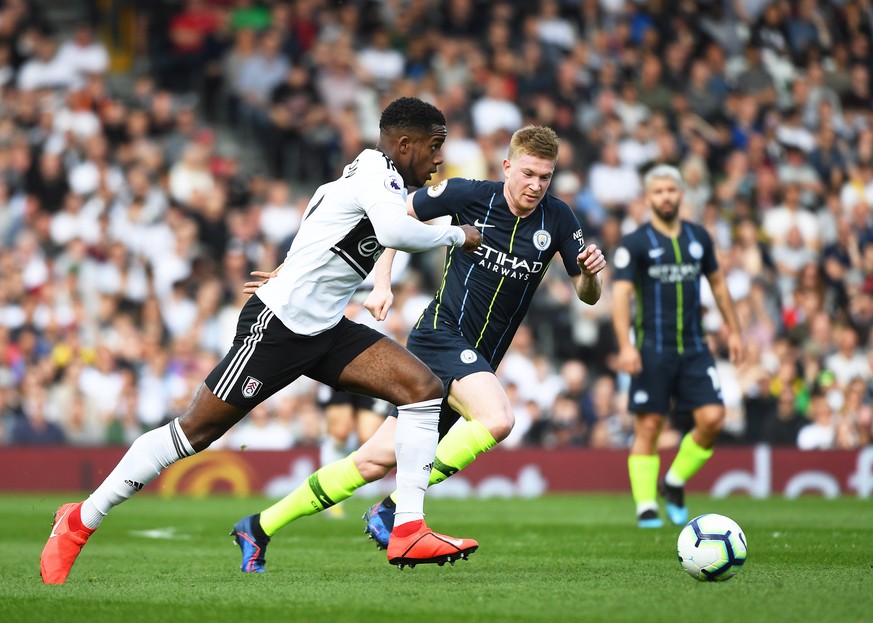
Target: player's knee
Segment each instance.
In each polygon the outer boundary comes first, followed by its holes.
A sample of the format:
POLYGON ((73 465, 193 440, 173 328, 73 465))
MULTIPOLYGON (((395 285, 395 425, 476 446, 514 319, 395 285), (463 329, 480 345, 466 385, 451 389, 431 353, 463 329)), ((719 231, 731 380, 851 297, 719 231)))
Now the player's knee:
POLYGON ((652 416, 639 416, 636 422, 635 431, 637 437, 644 440, 653 441, 657 439, 663 427, 663 418, 652 416))
POLYGON ((444 394, 444 389, 440 380, 435 375, 430 375, 417 378, 409 384, 405 388, 408 399, 400 404, 409 404, 442 398, 444 394))
POLYGON ((707 411, 697 418, 696 425, 700 431, 708 437, 715 437, 721 432, 724 426, 725 414, 722 408, 717 410, 707 411))
POLYGON ((515 421, 514 414, 510 411, 496 411, 483 418, 477 418, 489 432, 496 442, 500 442, 509 436, 514 426, 515 421))

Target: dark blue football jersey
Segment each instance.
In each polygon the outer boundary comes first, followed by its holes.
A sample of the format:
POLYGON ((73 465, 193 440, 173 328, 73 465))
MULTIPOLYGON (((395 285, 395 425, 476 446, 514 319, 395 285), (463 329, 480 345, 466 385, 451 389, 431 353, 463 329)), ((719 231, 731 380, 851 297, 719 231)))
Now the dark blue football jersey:
POLYGON ((458 247, 447 249, 442 282, 435 296, 418 321, 415 327, 450 327, 461 332, 494 369, 499 364, 526 313, 534 294, 555 254, 559 253, 568 274, 572 276, 581 274, 575 258, 585 245, 578 220, 566 203, 548 194, 528 217, 520 218, 511 213, 504 197, 504 183, 454 178, 415 193, 413 200, 416 215, 423 221, 450 214, 453 224, 472 224, 482 233, 482 246, 474 253, 465 253, 458 247))
POLYGON ((648 222, 623 238, 614 256, 614 279, 633 281, 636 293, 636 309, 634 324, 638 348, 654 348, 658 353, 667 352, 703 351, 707 348, 702 327, 702 315, 700 295, 700 279, 719 269, 711 238, 702 226, 682 220, 680 235, 673 239, 659 232, 648 222))

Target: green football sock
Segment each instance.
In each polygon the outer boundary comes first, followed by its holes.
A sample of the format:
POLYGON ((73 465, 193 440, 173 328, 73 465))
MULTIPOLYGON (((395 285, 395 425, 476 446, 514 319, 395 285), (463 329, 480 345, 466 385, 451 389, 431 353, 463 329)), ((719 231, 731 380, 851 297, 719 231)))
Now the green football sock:
POLYGON ((303 516, 315 514, 352 496, 355 491, 366 483, 353 462, 354 452, 345 458, 320 468, 296 489, 274 505, 261 512, 260 517, 260 524, 267 536, 272 536, 278 529, 303 516))
POLYGON ((638 514, 644 510, 657 509, 657 481, 660 464, 660 455, 641 455, 633 454, 628 457, 628 470, 633 498, 636 505, 638 514))
POLYGON ((680 445, 679 450, 665 477, 665 481, 668 485, 678 487, 684 486, 686 482, 698 472, 714 453, 713 448, 703 448, 696 443, 689 432, 684 437, 680 445))
POLYGON ((477 420, 469 420, 449 430, 437 446, 435 459, 429 482, 429 486, 439 483, 461 470, 473 462, 477 456, 491 449, 496 445, 496 441, 485 426, 477 420))
MULTIPOLYGON (((497 442, 485 426, 477 420, 469 420, 451 429, 438 444, 433 468, 430 475, 429 486, 439 483, 463 469, 474 461, 477 456, 493 448, 497 442)), ((396 502, 396 493, 392 493, 389 497, 396 502)))

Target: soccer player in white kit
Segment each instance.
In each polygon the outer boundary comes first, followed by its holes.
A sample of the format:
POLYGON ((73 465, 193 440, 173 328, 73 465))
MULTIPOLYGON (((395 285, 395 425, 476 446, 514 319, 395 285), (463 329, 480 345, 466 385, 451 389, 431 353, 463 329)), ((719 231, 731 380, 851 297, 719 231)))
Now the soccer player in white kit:
POLYGON ((113 507, 130 498, 170 465, 208 447, 255 406, 303 374, 335 388, 376 397, 399 406, 396 449, 398 495, 394 546, 388 560, 393 564, 441 563, 466 557, 479 546, 475 540, 446 537, 432 532, 423 521, 423 503, 437 442, 443 384, 424 364, 392 339, 342 316, 347 303, 386 247, 418 252, 450 244, 471 252, 481 244, 480 232, 471 225, 427 226, 406 214, 407 186, 423 187, 442 162, 441 149, 447 134, 445 117, 438 109, 418 99, 405 97, 390 103, 381 114, 378 148, 364 150, 338 179, 316 189, 279 275, 250 298, 240 313, 236 336, 229 352, 207 378, 183 416, 138 438, 106 479, 84 502, 63 504, 56 512, 52 529, 39 561, 42 579, 46 584, 63 584, 86 541, 113 507))

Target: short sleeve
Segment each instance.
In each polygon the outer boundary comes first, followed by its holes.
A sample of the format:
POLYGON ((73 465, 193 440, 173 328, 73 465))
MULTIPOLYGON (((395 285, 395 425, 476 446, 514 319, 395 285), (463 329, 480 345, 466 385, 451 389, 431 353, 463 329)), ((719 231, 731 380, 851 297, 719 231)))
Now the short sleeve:
POLYGON ((560 243, 559 252, 568 275, 573 276, 580 274, 581 270, 577 262, 577 258, 579 254, 585 247, 585 242, 582 228, 576 216, 569 207, 563 204, 562 209, 561 227, 560 230, 562 233, 560 243))
POLYGON ((625 235, 622 239, 613 256, 613 280, 635 281, 637 277, 636 245, 634 243, 633 238, 625 235))

